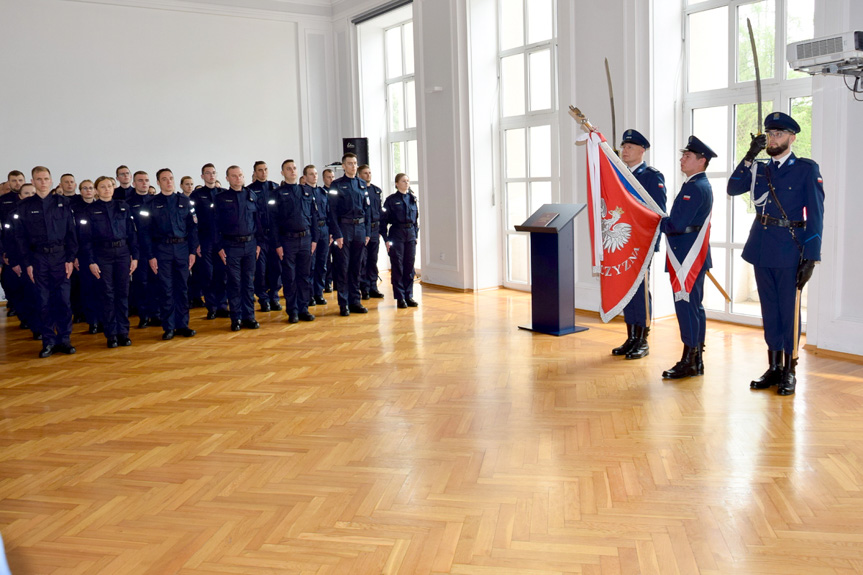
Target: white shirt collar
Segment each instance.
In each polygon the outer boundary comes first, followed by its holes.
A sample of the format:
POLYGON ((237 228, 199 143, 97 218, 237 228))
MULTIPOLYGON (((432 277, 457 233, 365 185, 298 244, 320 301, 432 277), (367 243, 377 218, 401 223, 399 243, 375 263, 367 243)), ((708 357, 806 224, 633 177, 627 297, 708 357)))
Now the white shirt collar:
POLYGON ((693 178, 701 174, 706 173, 704 172, 697 172, 697 173, 690 175, 692 176, 687 176, 684 181, 684 184, 687 183, 693 178))
POLYGON ((628 166, 629 169, 631 173, 633 173, 638 170, 641 166, 645 164, 645 161, 642 161, 642 162, 631 167, 628 166))
POLYGON ((781 157, 777 158, 776 157, 772 158, 771 159, 772 162, 777 162, 780 164, 777 167, 781 168, 782 166, 785 162, 790 156, 792 152, 790 149, 781 157))

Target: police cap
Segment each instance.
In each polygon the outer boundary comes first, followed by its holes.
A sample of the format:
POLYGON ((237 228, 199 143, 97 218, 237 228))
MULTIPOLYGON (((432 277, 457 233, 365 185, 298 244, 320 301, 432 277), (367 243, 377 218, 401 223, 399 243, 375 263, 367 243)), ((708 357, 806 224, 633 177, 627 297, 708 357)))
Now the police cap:
POLYGON ((782 112, 774 112, 765 117, 764 125, 766 130, 784 130, 796 134, 801 131, 799 124, 790 116, 782 112))
POLYGON ((629 129, 624 132, 622 139, 621 145, 628 143, 635 144, 641 146, 646 149, 650 149, 650 143, 642 134, 637 131, 632 129, 629 129))
POLYGON ((699 154, 710 160, 718 155, 708 146, 696 137, 694 135, 689 137, 687 145, 679 151, 684 152, 688 151, 699 154))

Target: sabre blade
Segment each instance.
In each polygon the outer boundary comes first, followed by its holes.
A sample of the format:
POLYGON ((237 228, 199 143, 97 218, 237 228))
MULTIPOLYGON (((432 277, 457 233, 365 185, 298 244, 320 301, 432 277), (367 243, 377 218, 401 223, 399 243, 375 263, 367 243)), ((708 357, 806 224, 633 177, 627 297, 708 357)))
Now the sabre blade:
POLYGON ((750 40, 756 79, 755 78, 757 102, 757 117, 758 121, 757 132, 758 135, 762 134, 763 117, 762 112, 762 91, 760 70, 754 34, 750 19, 747 17, 747 26, 750 40))
POLYGON ((616 147, 617 143, 616 130, 616 118, 614 100, 612 81, 608 60, 606 57, 604 61, 605 65, 605 68, 609 93, 611 112, 612 126, 612 148, 617 155, 619 150, 616 147))

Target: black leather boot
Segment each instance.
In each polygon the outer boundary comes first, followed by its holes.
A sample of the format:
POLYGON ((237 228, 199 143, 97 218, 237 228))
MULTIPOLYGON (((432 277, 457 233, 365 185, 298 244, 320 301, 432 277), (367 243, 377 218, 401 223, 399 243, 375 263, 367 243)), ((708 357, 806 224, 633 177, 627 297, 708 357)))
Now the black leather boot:
POLYGON ((783 351, 768 350, 769 368, 762 376, 750 382, 750 389, 767 389, 778 384, 782 379, 783 370, 782 361, 783 351))
POLYGON ((612 355, 618 356, 627 354, 631 348, 635 340, 634 337, 634 330, 636 326, 633 324, 626 324, 627 330, 627 339, 621 346, 617 347, 612 350, 612 355))
POLYGON ((705 349, 705 345, 702 341, 698 348, 697 360, 696 364, 697 374, 702 375, 704 374, 704 370, 703 355, 705 349))
POLYGON ((699 375, 697 365, 700 347, 692 347, 684 345, 683 353, 680 361, 672 368, 663 372, 662 377, 666 379, 679 379, 699 375))
POLYGON ((778 394, 784 396, 792 395, 795 393, 796 383, 796 369, 797 359, 793 358, 793 354, 784 353, 784 368, 781 376, 781 380, 778 384, 778 394))
POLYGON ((626 354, 625 358, 628 360, 641 359, 649 354, 649 348, 647 338, 650 328, 641 326, 635 326, 634 333, 634 341, 630 349, 626 354))

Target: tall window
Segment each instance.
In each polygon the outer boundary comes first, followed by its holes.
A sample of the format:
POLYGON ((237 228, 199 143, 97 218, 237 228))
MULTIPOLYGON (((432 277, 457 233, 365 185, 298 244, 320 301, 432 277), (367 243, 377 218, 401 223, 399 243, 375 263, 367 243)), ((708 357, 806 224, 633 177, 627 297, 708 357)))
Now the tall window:
POLYGON ((543 204, 556 202, 559 195, 559 178, 556 111, 555 13, 553 0, 499 0, 499 66, 501 142, 504 191, 505 267, 506 273, 504 285, 525 288, 530 284, 529 234, 514 231, 514 226, 523 223, 531 213, 543 204))
POLYGON ((793 147, 795 154, 808 158, 811 147, 811 78, 790 69, 785 58, 785 47, 788 43, 814 37, 814 0, 689 0, 686 9, 686 91, 684 107, 685 134, 694 134, 707 143, 718 155, 709 165, 707 174, 713 188, 714 200, 711 227, 712 273, 726 288, 732 301, 728 304, 716 289, 705 288, 704 304, 711 317, 755 323, 761 315, 752 266, 740 258, 756 210, 748 194, 731 198, 725 193, 728 177, 749 147, 750 134, 758 131, 754 61, 747 26, 747 18, 752 22, 762 83, 763 115, 778 111, 790 113, 803 128, 793 147))
POLYGON ((386 81, 388 129, 387 130, 392 176, 398 173, 407 173, 411 178, 411 187, 416 193, 419 189, 417 159, 416 102, 414 71, 413 30, 412 22, 408 21, 387 29, 385 35, 386 81))
MULTIPOLYGON (((412 20, 385 29, 385 55, 387 114, 387 144, 391 174, 383 188, 387 194, 394 189, 394 176, 399 173, 407 173, 411 180, 411 189, 418 194, 420 190, 418 163, 417 143, 413 27, 412 20)), ((420 267, 420 257, 421 251, 418 246, 416 266, 420 267)))

